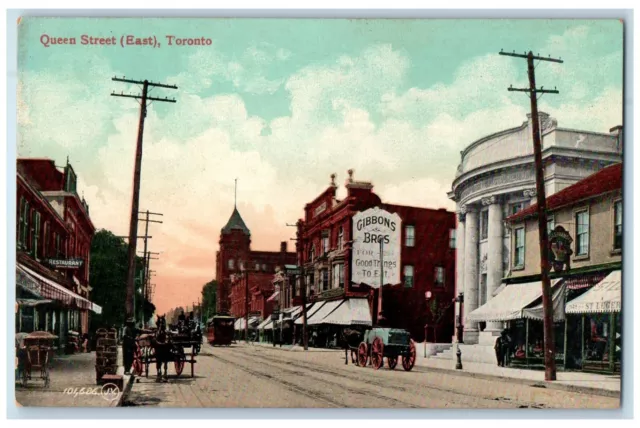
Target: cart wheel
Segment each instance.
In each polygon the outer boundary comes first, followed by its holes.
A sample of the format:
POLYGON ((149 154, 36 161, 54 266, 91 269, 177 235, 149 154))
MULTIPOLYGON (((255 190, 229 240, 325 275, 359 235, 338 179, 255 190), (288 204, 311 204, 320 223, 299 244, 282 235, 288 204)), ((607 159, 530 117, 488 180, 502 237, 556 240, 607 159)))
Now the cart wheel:
POLYGON ((413 340, 410 341, 409 351, 408 355, 402 357, 402 364, 405 371, 410 371, 414 367, 416 359, 416 351, 415 344, 413 340))
POLYGON ((394 357, 387 357, 387 360, 389 369, 393 370, 397 366, 398 358, 397 356, 392 356, 394 357))
POLYGON ((186 358, 183 350, 181 350, 176 353, 174 362, 174 366, 177 376, 180 376, 183 371, 185 363, 186 358))
POLYGON ((357 359, 358 366, 362 367, 366 367, 367 362, 368 358, 368 353, 367 344, 363 341, 359 346, 358 348, 357 359))
POLYGON ((373 368, 376 370, 382 367, 384 360, 384 356, 383 352, 384 350, 384 346, 381 337, 376 337, 372 344, 371 357, 373 368))

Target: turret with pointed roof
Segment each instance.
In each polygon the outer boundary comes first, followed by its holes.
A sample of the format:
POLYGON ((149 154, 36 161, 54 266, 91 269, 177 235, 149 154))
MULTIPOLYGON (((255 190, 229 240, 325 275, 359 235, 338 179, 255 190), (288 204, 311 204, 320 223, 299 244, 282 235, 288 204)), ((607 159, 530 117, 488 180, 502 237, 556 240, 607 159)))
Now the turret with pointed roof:
POLYGON ((221 234, 226 234, 231 233, 232 230, 240 230, 245 234, 249 236, 251 235, 250 231, 243 220, 239 212, 235 206, 234 210, 226 225, 221 229, 221 234))

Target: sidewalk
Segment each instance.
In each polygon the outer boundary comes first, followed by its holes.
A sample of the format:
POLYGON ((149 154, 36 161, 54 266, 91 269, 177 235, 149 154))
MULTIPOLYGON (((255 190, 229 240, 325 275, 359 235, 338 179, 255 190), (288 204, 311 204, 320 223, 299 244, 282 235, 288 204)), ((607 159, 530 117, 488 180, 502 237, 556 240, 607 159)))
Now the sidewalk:
MULTIPOLYGON (((557 381, 548 382, 544 381, 544 371, 500 367, 496 365, 464 361, 464 355, 462 355, 462 370, 455 370, 456 360, 447 360, 424 357, 423 352, 417 351, 416 367, 431 370, 452 372, 452 374, 482 378, 500 378, 510 381, 515 381, 536 386, 560 389, 571 391, 599 394, 610 396, 619 396, 621 388, 621 377, 617 375, 596 374, 570 371, 557 371, 557 381)), ((421 346, 417 346, 419 351, 421 346)))
MULTIPOLYGON (((96 385, 96 374, 95 370, 96 354, 92 353, 79 353, 71 355, 57 355, 53 357, 49 371, 51 382, 48 388, 44 388, 44 381, 39 378, 41 372, 35 369, 32 373, 32 378, 24 388, 17 380, 15 386, 15 398, 17 407, 115 407, 120 405, 123 398, 123 390, 116 395, 102 395, 101 386, 96 385)), ((120 349, 119 356, 119 365, 118 374, 123 374, 124 369, 121 362, 122 354, 120 349)), ((130 376, 124 376, 124 386, 125 392, 130 384, 130 376)))
MULTIPOLYGON (((266 347, 275 349, 279 349, 296 352, 304 351, 304 347, 300 345, 282 345, 284 346, 277 345, 274 347, 272 343, 260 342, 251 342, 247 345, 245 341, 238 340, 238 344, 243 344, 247 346, 254 346, 266 347)), ((338 349, 316 348, 309 346, 307 352, 332 352, 341 351, 338 349)))

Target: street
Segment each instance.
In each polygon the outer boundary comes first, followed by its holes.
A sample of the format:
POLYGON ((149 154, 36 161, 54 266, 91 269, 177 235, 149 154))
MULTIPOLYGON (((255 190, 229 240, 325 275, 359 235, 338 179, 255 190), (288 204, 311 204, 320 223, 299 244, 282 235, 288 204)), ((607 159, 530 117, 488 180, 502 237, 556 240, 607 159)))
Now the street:
MULTIPOLYGON (((137 379, 124 406, 282 408, 517 408, 619 408, 619 398, 587 394, 494 380, 479 379, 450 372, 430 371, 425 367, 416 367, 410 372, 405 372, 399 364, 394 372, 385 367, 377 371, 369 367, 363 368, 344 364, 344 352, 311 348, 308 352, 289 351, 284 349, 239 343, 228 347, 212 347, 205 343, 197 361, 194 378, 190 378, 188 369, 177 379, 170 364, 168 383, 155 383, 155 377, 137 379)), ((150 374, 155 373, 155 367, 151 367, 150 374)))

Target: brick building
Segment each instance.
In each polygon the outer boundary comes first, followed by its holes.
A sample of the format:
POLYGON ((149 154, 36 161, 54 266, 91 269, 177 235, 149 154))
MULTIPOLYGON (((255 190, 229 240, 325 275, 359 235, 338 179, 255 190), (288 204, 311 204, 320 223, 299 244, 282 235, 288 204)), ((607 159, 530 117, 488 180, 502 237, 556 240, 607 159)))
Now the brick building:
POLYGON ((52 159, 17 159, 16 263, 16 293, 18 308, 16 319, 16 332, 44 330, 57 334, 63 344, 68 331, 88 332, 90 311, 100 312, 101 308, 90 301, 89 266, 90 247, 95 228, 90 219, 88 205, 77 193, 75 172, 69 163, 60 171, 52 159))
POLYGON ((226 225, 222 228, 219 240, 219 249, 216 253, 216 279, 218 283, 217 313, 228 313, 236 317, 243 317, 245 313, 245 303, 246 277, 249 277, 250 312, 260 312, 263 318, 271 313, 271 307, 267 304, 266 300, 273 292, 272 278, 278 266, 295 263, 296 255, 291 252, 287 252, 287 243, 282 241, 280 251, 251 251, 251 233, 235 206, 234 210, 226 225))
MULTIPOLYGON (((354 282, 351 264, 353 253, 353 218, 357 213, 376 207, 389 213, 396 213, 401 219, 400 266, 400 283, 385 285, 383 289, 383 312, 389 326, 407 329, 415 340, 424 341, 426 324, 434 324, 439 317, 436 339, 429 332, 429 341, 443 341, 450 339, 453 333, 453 301, 455 286, 455 214, 444 209, 429 209, 383 203, 369 182, 354 181, 351 169, 346 185, 347 197, 342 200, 336 200, 335 174, 329 187, 305 207, 305 218, 298 221, 298 240, 296 245, 298 264, 302 267, 309 302, 324 303, 323 307, 314 315, 314 308, 309 309, 309 324, 314 325, 326 323, 331 324, 332 314, 339 314, 344 319, 336 323, 349 323, 348 312, 357 312, 362 319, 362 307, 367 301, 370 320, 376 321, 377 307, 377 291, 368 285, 354 282)), ((289 296, 292 305, 301 305, 301 281, 283 281, 284 292, 289 296)))

